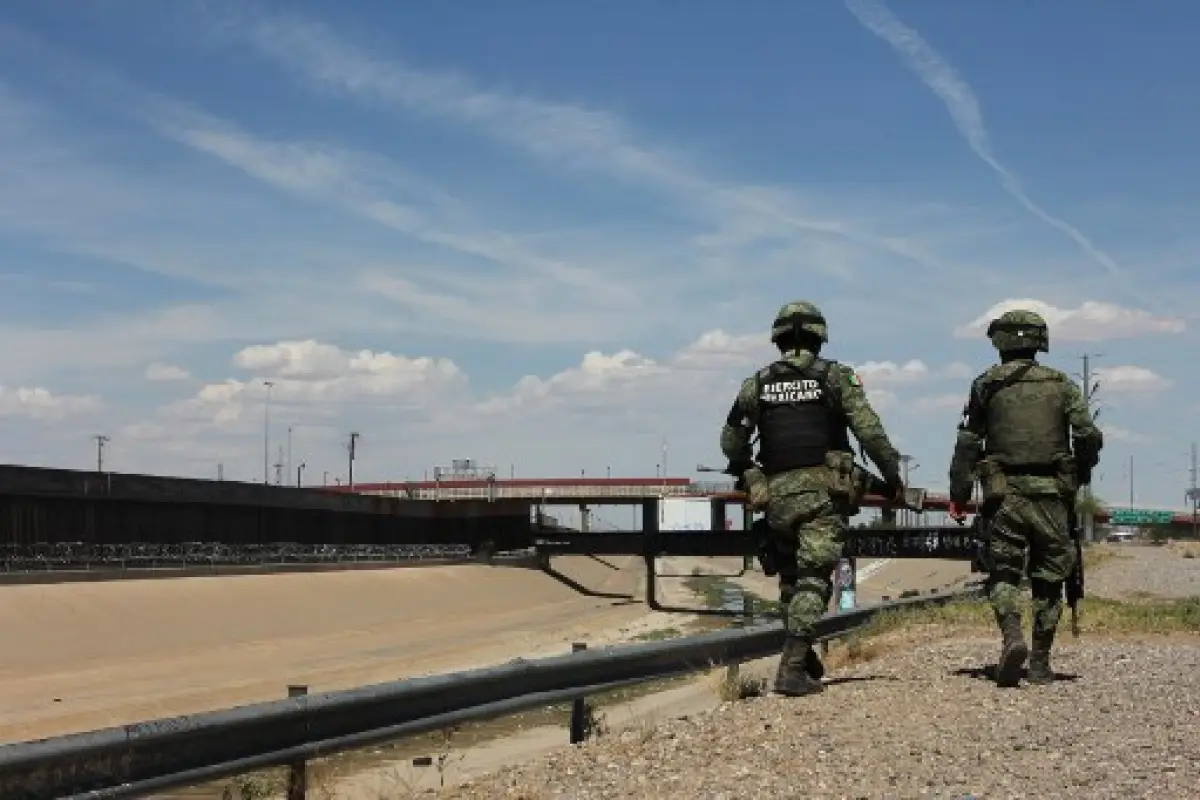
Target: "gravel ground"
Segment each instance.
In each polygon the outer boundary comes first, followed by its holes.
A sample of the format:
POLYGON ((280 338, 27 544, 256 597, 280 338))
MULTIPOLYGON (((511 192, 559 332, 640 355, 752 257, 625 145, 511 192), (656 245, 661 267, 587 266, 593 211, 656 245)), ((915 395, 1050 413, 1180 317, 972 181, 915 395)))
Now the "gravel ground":
POLYGON ((510 768, 442 794, 454 798, 542 797, 599 798, 1008 798, 1200 798, 1200 643, 1193 638, 1158 639, 1147 642, 1068 638, 1056 651, 1055 670, 1078 677, 1048 686, 1001 690, 980 674, 996 658, 997 640, 977 635, 918 645, 830 675, 824 695, 790 700, 773 696, 725 704, 710 713, 561 750, 534 763, 510 768))
POLYGON ((1200 596, 1200 557, 1184 559, 1182 549, 1176 547, 1121 544, 1110 547, 1117 556, 1102 563, 1085 576, 1087 593, 1099 597, 1118 599, 1139 595, 1148 595, 1177 598, 1200 596))

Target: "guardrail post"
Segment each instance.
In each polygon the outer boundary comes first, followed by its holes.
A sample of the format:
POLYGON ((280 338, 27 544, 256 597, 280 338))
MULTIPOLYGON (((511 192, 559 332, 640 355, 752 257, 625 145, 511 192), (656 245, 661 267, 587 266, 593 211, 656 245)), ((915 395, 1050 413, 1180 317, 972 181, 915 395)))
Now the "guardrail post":
MULTIPOLYGON (((289 767, 286 800, 306 800, 307 794, 307 762, 304 758, 291 763, 289 767)), ((298 697, 307 695, 308 691, 307 685, 288 685, 288 697, 298 697)))
MULTIPOLYGON (((581 744, 586 738, 586 720, 587 710, 585 697, 577 697, 573 702, 570 724, 570 744, 581 744)), ((587 650, 587 643, 577 642, 572 644, 572 653, 587 650)))

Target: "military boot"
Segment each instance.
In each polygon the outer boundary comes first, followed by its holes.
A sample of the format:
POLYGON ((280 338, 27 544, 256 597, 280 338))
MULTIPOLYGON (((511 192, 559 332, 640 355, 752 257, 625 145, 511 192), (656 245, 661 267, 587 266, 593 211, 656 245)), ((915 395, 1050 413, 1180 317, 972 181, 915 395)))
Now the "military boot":
MULTIPOLYGON (((809 670, 809 655, 812 651, 811 642, 803 638, 789 635, 785 640, 775 680, 774 691, 779 694, 792 697, 805 696, 823 691, 824 687, 820 680, 813 677, 809 670)), ((823 674, 823 665, 820 672, 823 674)))
MULTIPOLYGON (((825 674, 825 668, 819 656, 814 648, 809 647, 805 655, 804 664, 804 670, 812 679, 818 681, 822 679, 825 674)), ((779 607, 781 616, 786 617, 789 604, 797 592, 795 577, 781 578, 779 607)))
POLYGON ((1002 650, 997 664, 996 679, 998 685, 1007 688, 1017 687, 1020 683, 1021 671, 1028 657, 1028 649, 1023 639, 1020 614, 1009 614, 1001 618, 1000 625, 1002 636, 1002 650))
POLYGON ((1028 673, 1028 681, 1032 684, 1047 684, 1054 681, 1054 675, 1050 665, 1050 653, 1056 632, 1052 630, 1048 632, 1035 632, 1032 642, 1032 651, 1030 657, 1028 673))

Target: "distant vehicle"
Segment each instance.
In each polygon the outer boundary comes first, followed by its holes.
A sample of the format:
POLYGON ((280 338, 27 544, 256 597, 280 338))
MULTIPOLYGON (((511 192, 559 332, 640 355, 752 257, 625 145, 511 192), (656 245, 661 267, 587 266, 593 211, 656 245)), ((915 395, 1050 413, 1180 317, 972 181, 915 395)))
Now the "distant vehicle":
POLYGON ((1127 529, 1117 529, 1108 533, 1105 541, 1112 542, 1128 542, 1133 540, 1136 536, 1135 532, 1127 529))

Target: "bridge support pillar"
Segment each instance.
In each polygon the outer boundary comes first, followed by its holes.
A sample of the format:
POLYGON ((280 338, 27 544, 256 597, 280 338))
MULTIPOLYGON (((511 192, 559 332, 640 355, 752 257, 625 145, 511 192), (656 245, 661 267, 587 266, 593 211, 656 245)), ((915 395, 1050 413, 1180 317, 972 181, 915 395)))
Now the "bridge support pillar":
POLYGON ((646 574, 646 602, 648 607, 653 610, 661 610, 656 595, 656 555, 658 551, 660 534, 659 519, 659 498, 643 500, 642 505, 643 556, 646 574))
POLYGON ((715 497, 710 499, 710 529, 716 531, 724 530, 727 510, 727 500, 723 498, 717 498, 715 497))
POLYGON ((580 513, 580 529, 581 533, 588 533, 590 530, 590 523, 591 511, 587 504, 580 503, 579 507, 580 513))

